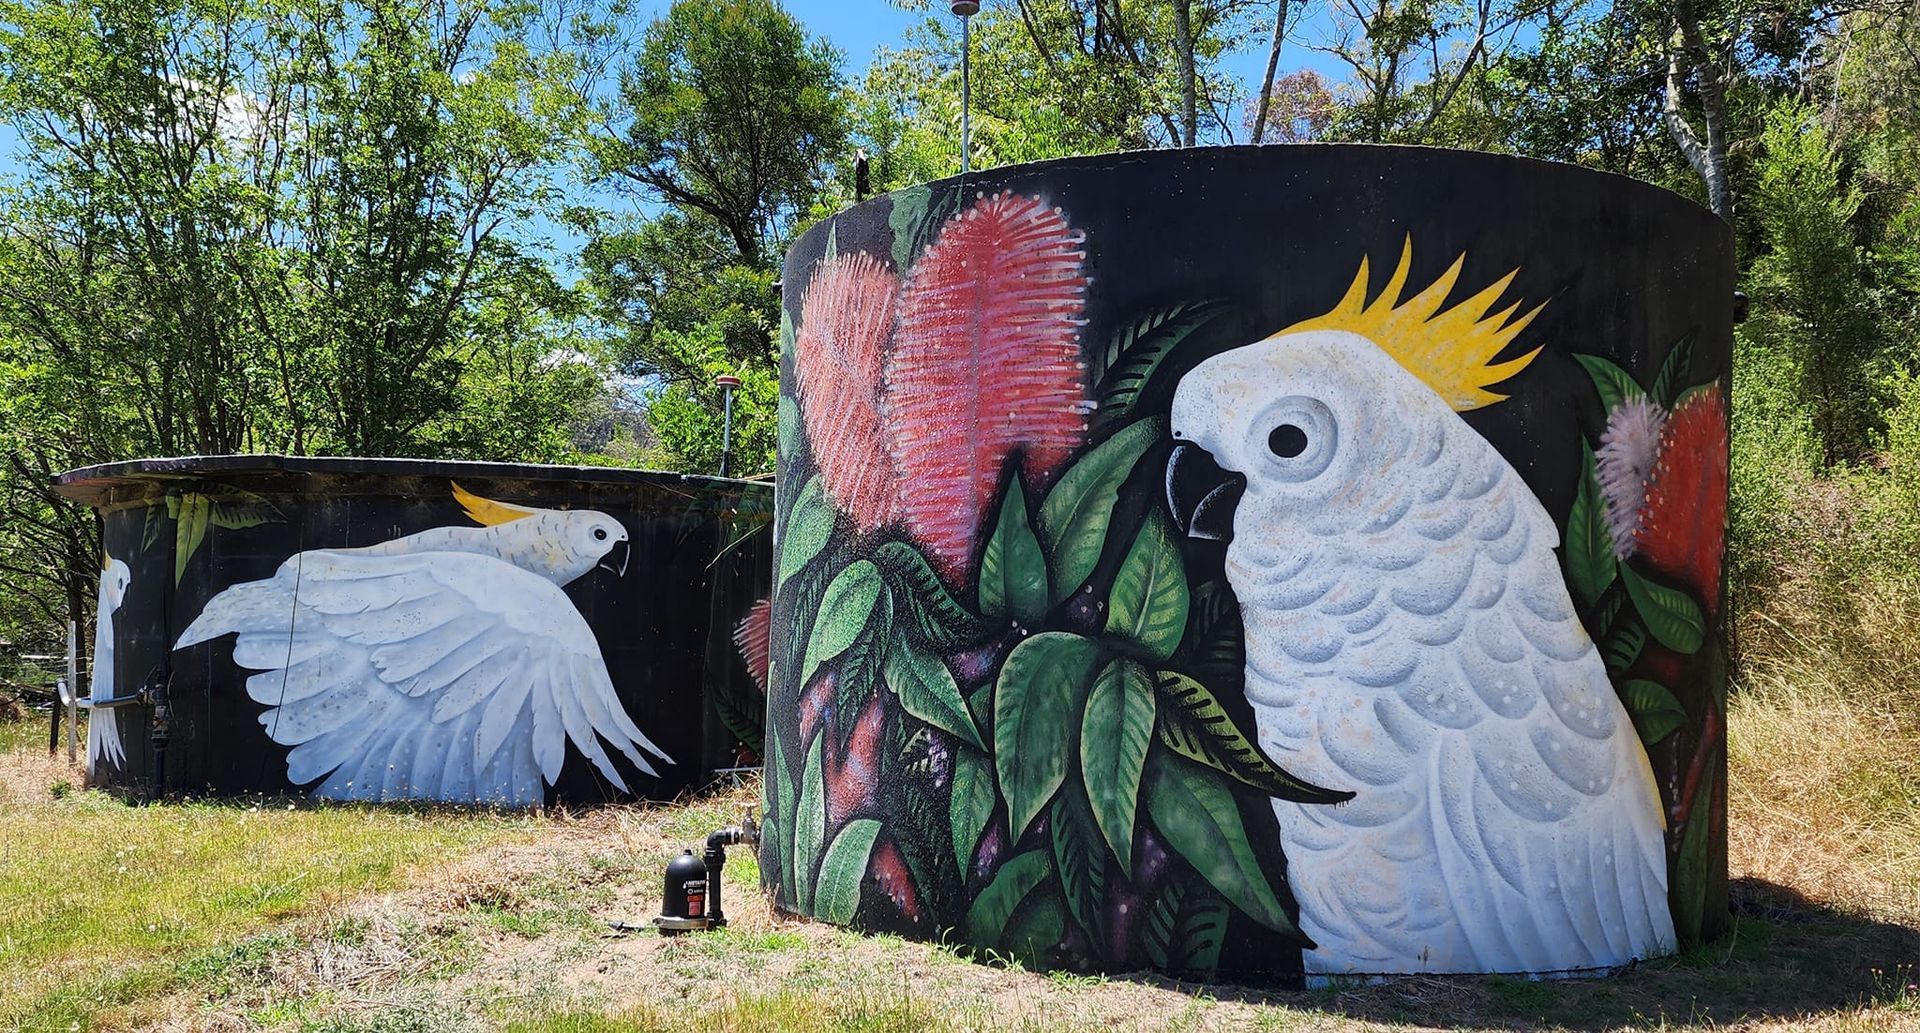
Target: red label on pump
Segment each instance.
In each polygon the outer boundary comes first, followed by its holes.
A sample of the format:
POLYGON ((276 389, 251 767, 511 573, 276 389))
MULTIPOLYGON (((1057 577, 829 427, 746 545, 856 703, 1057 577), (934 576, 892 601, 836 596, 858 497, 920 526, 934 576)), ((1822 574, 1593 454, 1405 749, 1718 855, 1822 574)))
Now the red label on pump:
POLYGON ((700 917, 704 915, 704 900, 706 885, 705 880, 690 880, 683 883, 683 888, 687 903, 687 917, 700 917))

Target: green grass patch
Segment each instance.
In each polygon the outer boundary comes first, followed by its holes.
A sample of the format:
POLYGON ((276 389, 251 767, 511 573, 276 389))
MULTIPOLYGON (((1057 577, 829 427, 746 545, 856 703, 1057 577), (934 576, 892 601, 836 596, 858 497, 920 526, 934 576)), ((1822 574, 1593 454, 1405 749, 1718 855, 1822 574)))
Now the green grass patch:
POLYGON ((271 952, 277 941, 253 935, 277 919, 303 913, 321 901, 390 889, 414 866, 435 863, 539 827, 532 817, 441 810, 309 805, 284 802, 205 802, 136 807, 99 792, 78 791, 34 800, 0 800, 0 969, 11 975, 0 983, 0 1027, 32 1021, 28 1028, 66 1028, 99 1010, 178 986, 220 982, 271 952))

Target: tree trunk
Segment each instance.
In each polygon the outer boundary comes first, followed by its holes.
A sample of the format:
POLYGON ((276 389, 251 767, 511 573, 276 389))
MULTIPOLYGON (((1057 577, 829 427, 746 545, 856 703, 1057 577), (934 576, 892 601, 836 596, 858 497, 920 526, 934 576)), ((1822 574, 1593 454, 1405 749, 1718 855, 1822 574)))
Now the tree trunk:
POLYGON ((1276 20, 1261 86, 1259 91, 1256 115, 1252 131, 1252 143, 1256 145, 1261 143, 1264 135, 1271 102, 1273 85, 1284 40, 1290 0, 1279 0, 1276 20))
POLYGON ((1706 188, 1709 208, 1724 219, 1731 219, 1732 198, 1728 178, 1725 133, 1725 84, 1707 49, 1691 0, 1678 0, 1675 6, 1676 33, 1668 41, 1668 64, 1663 115, 1665 127, 1706 188), (1689 68, 1698 72, 1698 88, 1705 131, 1704 142, 1687 119, 1682 107, 1682 88, 1689 68))
POLYGON ((1190 19, 1190 0, 1174 0, 1176 44, 1179 74, 1181 79, 1182 133, 1181 146, 1192 147, 1196 144, 1198 120, 1195 76, 1194 44, 1190 19))

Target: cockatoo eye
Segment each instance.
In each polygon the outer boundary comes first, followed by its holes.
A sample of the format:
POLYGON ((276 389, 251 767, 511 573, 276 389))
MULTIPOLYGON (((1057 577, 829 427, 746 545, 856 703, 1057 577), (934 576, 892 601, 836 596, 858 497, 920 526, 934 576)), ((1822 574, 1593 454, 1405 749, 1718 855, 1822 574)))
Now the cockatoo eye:
POLYGON ((1303 482, 1316 477, 1328 468, 1336 451, 1338 440, 1337 425, 1332 411, 1318 399, 1296 395, 1278 398, 1267 406, 1249 428, 1252 450, 1265 451, 1264 475, 1288 482, 1303 482))
POLYGON ((1280 425, 1269 434, 1268 443, 1269 449, 1277 456, 1288 459, 1295 458, 1307 449, 1308 441, 1306 432, 1298 426, 1290 423, 1280 425))
POLYGON ((602 527, 595 527, 592 532, 594 539, 602 541, 606 540, 608 536, 606 529, 602 527))

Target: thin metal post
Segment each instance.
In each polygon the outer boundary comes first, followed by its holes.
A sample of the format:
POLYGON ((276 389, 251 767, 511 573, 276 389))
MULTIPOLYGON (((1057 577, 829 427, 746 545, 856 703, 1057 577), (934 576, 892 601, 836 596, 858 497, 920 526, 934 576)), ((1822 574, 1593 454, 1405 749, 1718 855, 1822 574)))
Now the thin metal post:
POLYGON ((64 702, 67 710, 67 757, 69 766, 77 762, 77 699, 78 695, 77 642, 77 623, 69 620, 67 630, 66 675, 67 689, 64 702))
POLYGON ((970 169, 970 17, 963 14, 962 97, 962 138, 961 171, 964 176, 970 169))
POLYGON ((734 390, 742 384, 741 378, 729 375, 717 376, 715 382, 723 390, 723 445, 720 463, 719 475, 724 477, 729 476, 731 444, 731 428, 734 390))

